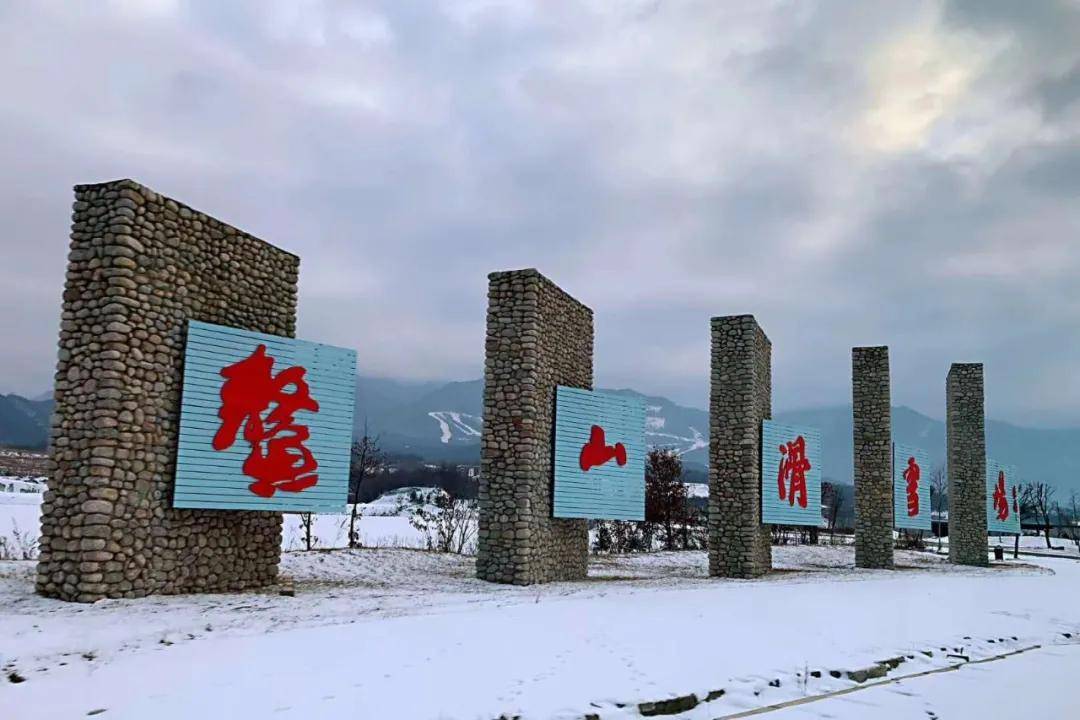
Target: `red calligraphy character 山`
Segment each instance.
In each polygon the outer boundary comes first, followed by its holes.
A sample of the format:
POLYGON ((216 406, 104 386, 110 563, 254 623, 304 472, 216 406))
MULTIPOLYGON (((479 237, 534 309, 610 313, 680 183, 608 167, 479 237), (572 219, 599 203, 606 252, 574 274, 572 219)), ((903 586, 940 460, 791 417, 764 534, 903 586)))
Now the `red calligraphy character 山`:
POLYGON ((999 471, 998 480, 993 493, 993 501, 998 521, 1003 521, 1007 520, 1009 516, 1009 504, 1005 486, 1005 475, 1004 471, 999 471))
POLYGON ((317 412, 320 406, 310 395, 309 387, 304 379, 306 368, 290 367, 273 376, 274 359, 266 354, 266 346, 261 344, 250 356, 221 370, 220 374, 226 379, 220 391, 222 405, 218 413, 221 423, 212 443, 215 450, 220 451, 231 448, 242 425, 244 440, 249 443, 251 450, 242 467, 244 474, 256 480, 248 486, 251 492, 261 497, 272 497, 277 490, 299 492, 316 484, 318 463, 304 443, 310 436, 308 427, 295 423, 294 414, 302 410, 317 412), (290 385, 295 388, 293 392, 284 392, 290 385), (263 414, 270 409, 264 420, 263 414))
POLYGON ((800 435, 795 440, 779 446, 781 457, 777 480, 780 500, 788 499, 792 507, 797 501, 801 508, 806 508, 808 500, 805 473, 811 468, 811 464, 805 453, 805 439, 800 435))
POLYGON ((909 457, 907 467, 903 472, 902 476, 906 482, 907 512, 909 517, 917 517, 920 511, 919 498, 919 483, 921 475, 921 470, 914 457, 909 457))
POLYGON ((605 430, 600 426, 592 424, 589 441, 582 448, 579 458, 579 466, 583 471, 587 471, 591 468, 601 466, 614 458, 619 466, 625 465, 627 461, 626 449, 622 443, 617 443, 613 446, 606 445, 605 430))

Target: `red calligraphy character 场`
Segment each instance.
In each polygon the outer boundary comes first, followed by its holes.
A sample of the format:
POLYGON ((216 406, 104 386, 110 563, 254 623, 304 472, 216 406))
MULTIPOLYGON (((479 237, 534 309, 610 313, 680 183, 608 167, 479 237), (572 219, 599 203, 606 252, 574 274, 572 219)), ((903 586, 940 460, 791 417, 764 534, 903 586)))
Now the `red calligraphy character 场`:
POLYGON ((244 474, 256 480, 248 486, 251 492, 261 497, 272 497, 277 490, 297 492, 316 485, 318 462, 304 443, 311 436, 308 427, 295 423, 294 414, 302 410, 317 412, 320 405, 312 398, 304 376, 307 370, 302 367, 290 367, 273 376, 274 359, 266 354, 266 346, 261 344, 250 356, 221 370, 220 374, 226 379, 220 391, 222 405, 218 413, 221 424, 211 443, 216 451, 231 448, 242 425, 244 439, 252 448, 242 467, 244 474), (289 385, 295 388, 293 392, 284 392, 289 385), (264 420, 263 413, 270 409, 264 420))
POLYGON ((811 464, 806 455, 804 438, 800 435, 795 440, 779 446, 781 457, 777 480, 780 500, 788 499, 792 507, 797 501, 801 508, 806 508, 808 500, 805 473, 811 469, 811 464))
POLYGON ((1009 517, 1009 504, 1005 486, 1005 475, 1004 471, 999 471, 997 483, 993 492, 993 503, 998 521, 1006 521, 1009 517))
POLYGON ((919 488, 919 483, 921 475, 921 469, 914 457, 909 457, 907 467, 903 472, 902 476, 906 482, 907 512, 909 517, 917 517, 920 511, 919 488))

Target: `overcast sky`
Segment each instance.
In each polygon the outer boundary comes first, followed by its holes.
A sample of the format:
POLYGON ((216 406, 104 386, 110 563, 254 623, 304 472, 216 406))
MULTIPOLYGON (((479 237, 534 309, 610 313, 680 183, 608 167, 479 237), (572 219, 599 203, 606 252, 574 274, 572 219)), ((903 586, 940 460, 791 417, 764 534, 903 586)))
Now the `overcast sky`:
POLYGON ((954 3, 678 2, 354 2, 130 0, 126 2, 0 2, 0 243, 0 391, 37 394, 51 386, 74 184, 130 177, 301 256, 299 335, 357 349, 363 374, 414 379, 470 379, 481 376, 487 272, 534 266, 596 311, 596 384, 631 387, 703 408, 707 404, 710 316, 753 312, 774 344, 774 409, 850 402, 850 347, 886 343, 891 349, 893 401, 942 418, 945 376, 950 362, 985 362, 988 415, 1022 424, 1080 425, 1080 8, 1074 3, 969 0, 954 3))

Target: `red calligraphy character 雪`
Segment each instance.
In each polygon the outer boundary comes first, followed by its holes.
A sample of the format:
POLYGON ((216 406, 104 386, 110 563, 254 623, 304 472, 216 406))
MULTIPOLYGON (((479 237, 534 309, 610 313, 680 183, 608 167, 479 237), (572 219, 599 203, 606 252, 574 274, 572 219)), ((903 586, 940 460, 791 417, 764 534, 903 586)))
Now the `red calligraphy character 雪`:
POLYGON ((993 492, 993 503, 998 521, 1006 521, 1009 517, 1009 504, 1005 486, 1005 475, 1004 471, 999 471, 997 483, 993 492))
POLYGON ((261 497, 272 497, 276 491, 298 492, 316 485, 318 462, 304 443, 311 437, 308 427, 295 422, 294 413, 303 410, 317 412, 320 404, 312 398, 304 377, 306 369, 298 366, 284 369, 275 376, 273 372, 274 359, 267 354, 265 345, 260 344, 249 357, 219 371, 226 380, 220 391, 222 405, 218 413, 221 424, 213 439, 213 448, 222 452, 234 444, 238 432, 243 425, 243 438, 252 448, 242 467, 244 474, 256 480, 248 486, 251 492, 261 497), (285 392, 290 385, 295 389, 291 392, 285 392))
POLYGON ((914 457, 909 457, 906 468, 903 472, 902 476, 906 482, 907 512, 909 517, 917 517, 920 511, 919 490, 919 483, 921 475, 921 470, 914 457))
POLYGON ((779 446, 781 457, 777 480, 780 500, 788 499, 792 507, 797 501, 801 508, 806 508, 808 500, 805 473, 811 469, 811 463, 807 457, 804 438, 800 435, 795 440, 779 446))

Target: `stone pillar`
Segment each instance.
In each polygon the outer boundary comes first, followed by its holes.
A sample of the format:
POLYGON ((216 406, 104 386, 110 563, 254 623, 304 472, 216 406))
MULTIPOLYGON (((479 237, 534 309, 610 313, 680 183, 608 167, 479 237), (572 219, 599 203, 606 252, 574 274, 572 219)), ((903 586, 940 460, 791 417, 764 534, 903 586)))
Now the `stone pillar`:
POLYGON ((763 575, 771 570, 771 548, 770 527, 761 523, 761 421, 771 418, 771 343, 752 315, 715 317, 711 321, 711 370, 709 480, 709 575, 750 579, 763 575))
POLYGON ((281 513, 172 509, 171 502, 177 443, 186 325, 188 318, 292 337, 295 327, 298 258, 129 180, 76 186, 70 252, 63 300, 48 487, 43 501, 37 589, 42 595, 77 601, 92 601, 105 597, 137 597, 155 593, 218 592, 276 582, 282 523, 281 513))
POLYGON ((853 434, 855 513, 855 564, 861 568, 891 568, 893 564, 893 500, 890 377, 888 347, 855 347, 852 351, 853 434))
POLYGON ((950 563, 988 566, 988 529, 986 513, 986 463, 983 364, 952 364, 947 379, 947 457, 949 512, 948 530, 950 563))
POLYGON ((588 543, 587 520, 578 519, 552 518, 554 409, 556 385, 591 389, 593 380, 593 313, 534 269, 489 274, 481 476, 479 486, 479 516, 477 577, 490 581, 520 585, 586 578, 588 543))

